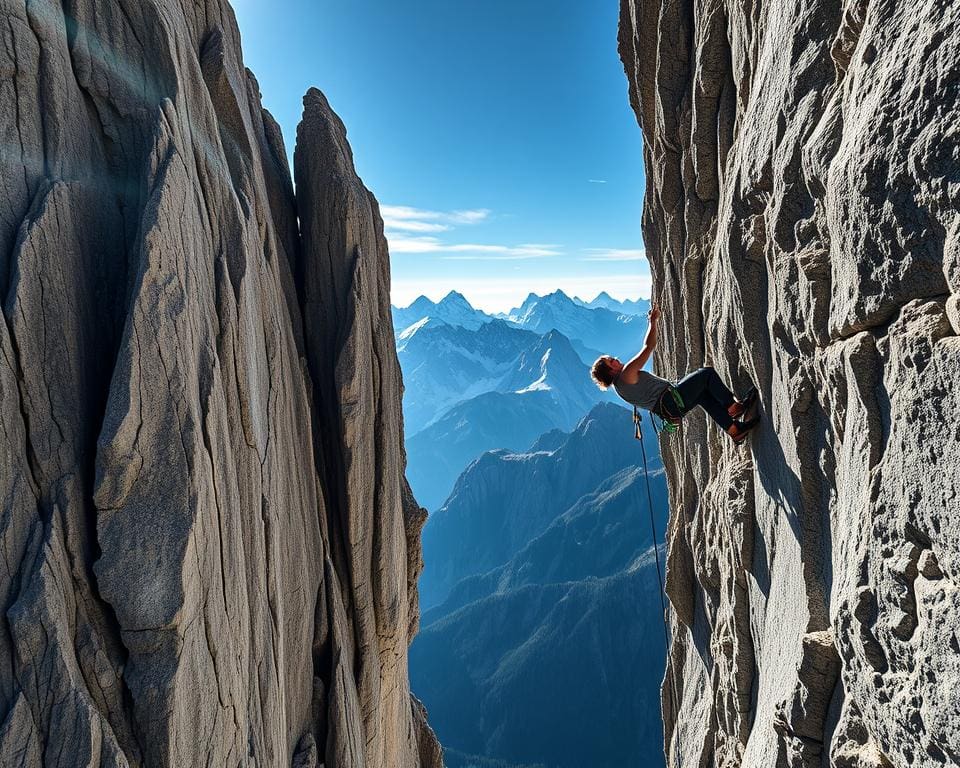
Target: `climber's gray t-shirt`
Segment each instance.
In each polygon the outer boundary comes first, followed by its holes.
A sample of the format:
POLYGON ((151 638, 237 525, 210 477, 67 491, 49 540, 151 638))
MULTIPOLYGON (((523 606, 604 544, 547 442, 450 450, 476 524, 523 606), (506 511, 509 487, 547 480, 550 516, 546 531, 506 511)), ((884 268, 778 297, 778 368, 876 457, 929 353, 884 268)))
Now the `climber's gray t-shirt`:
POLYGON ((619 379, 614 380, 614 387, 619 396, 630 403, 646 410, 651 410, 656 407, 663 392, 670 386, 670 382, 649 372, 640 370, 637 384, 631 384, 619 379))

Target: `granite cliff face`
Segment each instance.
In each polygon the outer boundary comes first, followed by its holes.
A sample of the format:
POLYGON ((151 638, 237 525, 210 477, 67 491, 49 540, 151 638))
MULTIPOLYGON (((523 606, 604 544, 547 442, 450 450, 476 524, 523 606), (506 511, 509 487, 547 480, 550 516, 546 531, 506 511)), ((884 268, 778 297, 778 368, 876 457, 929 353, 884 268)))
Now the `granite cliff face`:
POLYGON ((671 764, 731 766, 935 766, 960 764, 960 393, 960 13, 957 3, 800 0, 791 2, 622 0, 620 50, 645 143, 647 189, 643 227, 657 295, 665 309, 657 369, 670 377, 707 362, 740 388, 755 380, 762 391, 764 424, 740 451, 700 417, 689 418, 682 435, 663 446, 671 496, 668 589, 676 620, 664 694, 666 744, 671 764), (672 704, 671 680, 677 685, 678 708, 672 704))
POLYGON ((424 517, 403 479, 401 384, 390 315, 388 255, 376 202, 356 176, 343 126, 318 91, 308 92, 296 150, 296 197, 278 125, 261 106, 257 82, 242 66, 238 28, 227 3, 168 0, 12 0, 0 12, 0 298, 0 423, 3 457, 0 467, 0 764, 7 766, 187 766, 200 765, 440 766, 439 748, 408 688, 406 653, 418 621, 416 579, 422 564, 419 537, 424 517))

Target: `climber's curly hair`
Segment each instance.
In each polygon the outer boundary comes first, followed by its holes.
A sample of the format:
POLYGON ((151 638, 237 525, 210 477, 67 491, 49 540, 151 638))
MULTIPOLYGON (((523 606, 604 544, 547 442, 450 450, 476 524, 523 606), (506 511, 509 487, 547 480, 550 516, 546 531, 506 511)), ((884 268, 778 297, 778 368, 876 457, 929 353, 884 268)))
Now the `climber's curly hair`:
POLYGON ((591 377, 600 389, 605 390, 611 386, 614 380, 613 370, 610 366, 609 362, 610 358, 607 356, 600 356, 593 364, 591 370, 591 377))

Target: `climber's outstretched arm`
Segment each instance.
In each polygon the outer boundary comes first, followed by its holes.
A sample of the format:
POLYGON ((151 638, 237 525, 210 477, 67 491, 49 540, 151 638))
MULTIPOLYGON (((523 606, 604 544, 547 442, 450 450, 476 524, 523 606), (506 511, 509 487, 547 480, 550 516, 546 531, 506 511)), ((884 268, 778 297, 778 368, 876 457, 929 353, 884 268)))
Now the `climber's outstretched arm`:
POLYGON ((657 324, 660 314, 659 306, 653 304, 648 314, 649 320, 649 326, 644 341, 644 345, 640 352, 625 365, 621 375, 627 382, 636 383, 638 375, 652 354, 657 344, 658 337, 657 324))

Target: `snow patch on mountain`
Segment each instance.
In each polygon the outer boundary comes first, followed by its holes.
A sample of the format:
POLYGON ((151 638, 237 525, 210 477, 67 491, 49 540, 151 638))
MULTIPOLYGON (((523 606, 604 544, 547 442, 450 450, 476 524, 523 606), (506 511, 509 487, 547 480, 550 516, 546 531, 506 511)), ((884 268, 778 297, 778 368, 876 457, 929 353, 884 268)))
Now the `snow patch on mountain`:
POLYGON ((551 351, 549 348, 544 354, 540 361, 541 373, 540 378, 523 388, 515 391, 519 394, 532 391, 548 391, 552 388, 547 381, 547 366, 550 356, 551 351))

